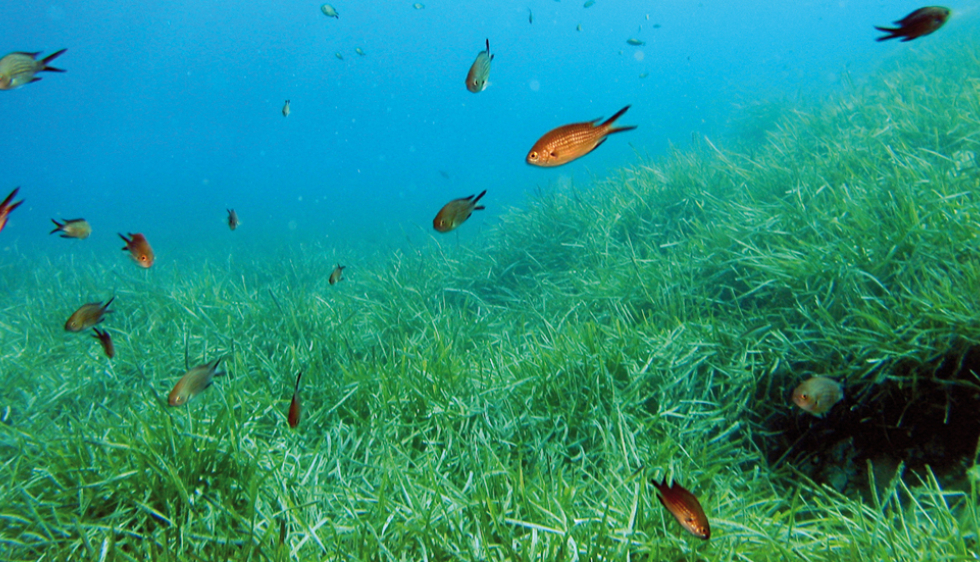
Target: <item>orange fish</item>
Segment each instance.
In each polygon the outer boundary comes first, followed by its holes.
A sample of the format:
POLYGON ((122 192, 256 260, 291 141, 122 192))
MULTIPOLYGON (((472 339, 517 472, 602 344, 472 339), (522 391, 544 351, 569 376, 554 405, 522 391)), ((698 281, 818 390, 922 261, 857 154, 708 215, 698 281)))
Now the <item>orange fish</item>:
POLYGON ((35 82, 42 79, 35 74, 42 71, 65 72, 64 70, 48 66, 51 61, 64 53, 67 49, 62 49, 40 60, 35 60, 41 53, 13 52, 0 59, 0 90, 10 90, 18 88, 28 83, 35 82))
POLYGON ((823 376, 813 376, 797 386, 792 395, 793 402, 803 410, 817 417, 822 417, 827 412, 838 402, 843 399, 843 388, 837 381, 823 376))
POLYGON ((296 383, 294 391, 288 412, 288 423, 291 428, 296 428, 300 422, 301 412, 301 403, 299 395, 299 386, 302 372, 299 372, 297 376, 296 383))
POLYGON ((53 234, 57 232, 61 232, 61 238, 67 238, 86 239, 91 233, 91 227, 89 223, 83 219, 73 219, 65 220, 62 224, 52 218, 51 220, 57 227, 48 234, 53 234))
POLYGON ((902 19, 894 22, 898 28, 875 27, 874 29, 889 34, 875 39, 879 42, 903 36, 902 42, 906 42, 932 33, 944 25, 950 15, 950 10, 944 7, 937 7, 933 6, 917 9, 902 19))
POLYGON ((706 540, 710 539, 710 527, 706 516, 697 498, 690 492, 684 488, 675 481, 668 487, 665 479, 660 483, 652 481, 658 492, 658 498, 665 508, 670 512, 686 531, 699 538, 706 540))
POLYGON ((458 227, 469 218, 474 210, 482 210, 486 208, 481 205, 477 205, 478 201, 485 195, 486 189, 476 196, 471 195, 464 198, 455 199, 446 204, 438 213, 433 221, 433 226, 438 232, 445 233, 453 230, 458 227))
POLYGON ((128 233, 130 237, 129 240, 119 232, 119 235, 127 245, 121 249, 130 252, 132 258, 140 268, 148 268, 152 266, 155 258, 154 254, 146 238, 141 233, 128 233))
POLYGON ((184 405, 211 385, 215 376, 219 376, 224 374, 224 372, 216 372, 217 367, 221 360, 221 357, 211 362, 197 366, 185 373, 174 387, 169 395, 168 400, 169 405, 173 407, 184 405))
POLYGON ((65 324, 64 329, 69 332, 78 332, 83 331, 100 323, 104 320, 104 315, 113 311, 107 309, 113 301, 115 297, 111 297, 104 305, 100 302, 88 303, 81 306, 69 317, 65 324))
POLYGON ((619 127, 613 128, 614 122, 630 108, 629 104, 605 122, 597 125, 601 118, 592 121, 571 124, 559 127, 548 132, 535 143, 527 155, 526 162, 531 165, 546 167, 553 167, 565 164, 583 156, 594 150, 605 141, 608 135, 636 129, 636 126, 619 127))
POLYGON ((489 84, 488 79, 490 71, 491 65, 494 55, 490 55, 489 42, 487 38, 486 43, 486 51, 480 51, 468 72, 465 83, 468 91, 475 93, 483 92, 489 84))
POLYGON ((347 267, 338 264, 329 277, 328 281, 331 286, 342 280, 342 271, 347 267))
POLYGON ((0 204, 0 231, 2 231, 7 222, 9 213, 23 203, 23 200, 11 203, 11 200, 15 197, 19 190, 17 186, 0 204))
POLYGON ((99 340, 106 356, 111 359, 115 356, 115 351, 113 342, 108 332, 99 330, 98 328, 93 328, 95 335, 91 337, 99 340))
POLYGON ((228 215, 227 222, 230 230, 234 231, 239 224, 239 220, 237 214, 234 209, 227 209, 228 215))

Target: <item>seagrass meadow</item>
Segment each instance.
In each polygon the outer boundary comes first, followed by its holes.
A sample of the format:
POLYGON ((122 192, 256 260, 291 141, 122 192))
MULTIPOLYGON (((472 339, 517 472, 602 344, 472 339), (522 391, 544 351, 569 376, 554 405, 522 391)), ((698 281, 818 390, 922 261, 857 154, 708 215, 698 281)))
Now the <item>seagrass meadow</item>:
POLYGON ((3 257, 0 329, 0 560, 508 560, 802 560, 972 560, 977 558, 980 413, 980 49, 971 42, 903 60, 832 98, 779 115, 756 144, 700 140, 588 186, 545 187, 472 243, 434 234, 423 244, 366 257, 312 244, 272 255, 173 259, 144 272, 119 259, 3 257), (698 496, 713 527, 710 542, 687 535, 659 503, 650 480, 674 479, 698 496), (117 358, 108 361, 92 337, 62 331, 64 320, 79 304, 112 297, 114 311, 103 325, 116 340, 117 358), (846 398, 821 419, 803 413, 788 400, 794 385, 815 374, 842 381, 846 398), (185 407, 168 408, 167 393, 185 369, 220 357, 227 374, 185 407), (298 371, 303 371, 301 423, 291 431, 285 415, 298 371), (346 280, 332 287, 326 279, 336 262, 347 263, 346 280))

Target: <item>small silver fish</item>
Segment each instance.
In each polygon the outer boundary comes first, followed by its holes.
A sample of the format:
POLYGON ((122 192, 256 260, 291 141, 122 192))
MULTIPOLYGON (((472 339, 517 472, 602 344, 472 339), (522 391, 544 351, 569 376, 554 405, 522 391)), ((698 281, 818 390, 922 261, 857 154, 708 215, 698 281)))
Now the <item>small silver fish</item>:
POLYGON ((417 9, 418 10, 424 9, 426 7, 421 3, 415 3, 414 5, 413 3, 413 8, 417 9))
POLYGON ((635 46, 642 46, 646 43, 642 41, 634 38, 631 38, 626 41, 628 45, 635 46))
POLYGON ((335 8, 328 4, 323 4, 321 7, 321 11, 325 16, 339 19, 339 15, 335 8))
POLYGON ((359 56, 365 56, 366 54, 367 53, 360 48, 356 48, 355 51, 359 56))
POLYGON ((336 58, 337 58, 340 60, 344 60, 344 58, 341 52, 339 52, 339 51, 335 53, 336 58))

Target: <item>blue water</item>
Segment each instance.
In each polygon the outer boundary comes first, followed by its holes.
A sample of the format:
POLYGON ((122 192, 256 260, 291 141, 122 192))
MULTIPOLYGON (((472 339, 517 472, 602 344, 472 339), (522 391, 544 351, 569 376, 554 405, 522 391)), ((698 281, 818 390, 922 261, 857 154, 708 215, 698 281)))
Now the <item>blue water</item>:
POLYGON ((76 243, 110 259, 126 260, 115 232, 144 232, 163 262, 180 262, 182 253, 234 243, 238 249, 312 243, 336 247, 424 242, 433 232, 430 220, 446 201, 488 189, 486 208, 457 231, 460 241, 476 244, 499 214, 522 204, 527 193, 570 181, 586 189, 592 176, 604 177, 647 156, 663 155, 670 145, 688 146, 694 133, 720 139, 741 107, 766 99, 814 97, 840 89, 842 72, 859 82, 883 62, 956 33, 958 12, 940 33, 909 43, 876 43, 874 25, 885 25, 920 7, 920 2, 869 0, 762 2, 725 0, 634 2, 599 0, 586 10, 582 0, 470 1, 427 0, 419 11, 408 1, 336 0, 340 19, 325 18, 317 1, 163 1, 131 3, 81 0, 62 3, 8 1, 0 9, 4 32, 0 52, 69 50, 53 64, 67 73, 42 73, 43 81, 0 93, 2 196, 19 184, 24 202, 0 236, 0 253, 62 253, 76 243), (613 136, 594 153, 563 167, 543 170, 525 165, 524 156, 538 137, 557 125, 609 116, 628 103, 633 106, 619 122, 639 129, 613 136), (465 73, 488 37, 495 56, 488 90, 474 95, 464 88, 465 73), (88 218, 95 232, 87 242, 66 241, 49 235, 51 218, 88 218), (224 209, 235 207, 243 223, 237 232, 227 230, 224 209), (292 114, 284 119, 280 112, 285 99, 291 100, 292 114), (639 48, 625 44, 631 36, 647 42, 639 48))

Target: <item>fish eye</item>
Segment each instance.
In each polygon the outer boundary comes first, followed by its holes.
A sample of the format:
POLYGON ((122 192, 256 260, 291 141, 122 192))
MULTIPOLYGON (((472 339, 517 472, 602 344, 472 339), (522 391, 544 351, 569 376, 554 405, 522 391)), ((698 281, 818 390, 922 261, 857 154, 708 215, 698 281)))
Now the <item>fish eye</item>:
POLYGON ((532 152, 529 154, 529 158, 533 160, 536 160, 538 157, 538 153, 536 152, 532 152))

